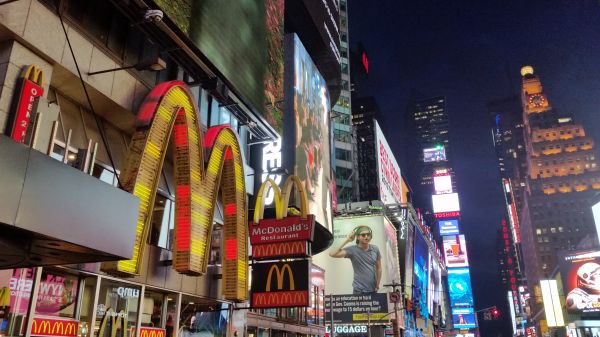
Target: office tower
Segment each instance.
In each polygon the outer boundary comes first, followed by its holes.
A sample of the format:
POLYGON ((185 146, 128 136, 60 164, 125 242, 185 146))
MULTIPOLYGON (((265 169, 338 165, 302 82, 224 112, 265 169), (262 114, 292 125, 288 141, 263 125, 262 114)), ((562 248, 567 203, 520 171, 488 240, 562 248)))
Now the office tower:
POLYGON ((425 99, 412 99, 409 105, 409 137, 407 141, 408 153, 410 163, 409 180, 413 187, 415 207, 430 209, 431 205, 429 196, 433 190, 433 176, 436 170, 448 169, 452 177, 452 183, 455 188, 454 173, 452 167, 452 159, 449 141, 449 123, 446 108, 446 98, 441 96, 425 99))
POLYGON ((356 161, 355 154, 355 143, 352 136, 351 116, 352 112, 351 103, 349 54, 348 35, 348 8, 346 0, 340 0, 340 18, 339 22, 340 36, 340 42, 342 85, 339 99, 333 109, 332 118, 332 122, 334 137, 334 149, 335 153, 334 162, 334 168, 336 183, 336 191, 338 204, 357 200, 357 196, 356 191, 358 182, 357 175, 354 171, 356 161))
POLYGON ((586 135, 584 126, 574 121, 573 116, 561 114, 553 109, 549 99, 543 89, 540 79, 534 72, 531 66, 521 68, 522 82, 521 99, 524 129, 524 141, 526 153, 526 174, 523 203, 520 213, 522 247, 527 277, 530 287, 539 288, 539 280, 549 276, 557 264, 557 251, 574 249, 585 237, 596 237, 596 231, 590 207, 590 201, 600 187, 600 174, 594 140, 586 135))
POLYGON ((378 173, 376 168, 377 158, 375 140, 375 121, 381 114, 374 97, 363 97, 353 99, 353 107, 352 122, 356 137, 357 160, 356 173, 360 178, 358 182, 359 186, 358 201, 379 200, 378 177, 378 173))

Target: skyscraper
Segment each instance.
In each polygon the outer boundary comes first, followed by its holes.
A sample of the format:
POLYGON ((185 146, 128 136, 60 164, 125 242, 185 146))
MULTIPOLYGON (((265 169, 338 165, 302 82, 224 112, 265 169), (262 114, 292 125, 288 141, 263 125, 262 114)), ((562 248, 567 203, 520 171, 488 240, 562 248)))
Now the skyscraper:
POLYGON ((411 101, 409 105, 409 113, 410 139, 408 145, 411 162, 409 176, 409 181, 413 185, 415 205, 420 208, 431 208, 431 203, 429 197, 433 189, 433 175, 437 169, 449 169, 454 187, 455 182, 451 159, 449 139, 449 123, 446 108, 446 98, 441 96, 431 98, 411 101))
POLYGON ((348 16, 346 0, 340 0, 340 20, 339 25, 341 42, 340 43, 342 82, 342 88, 339 99, 333 108, 332 121, 334 137, 335 164, 334 168, 335 172, 337 200, 340 203, 348 202, 356 200, 356 185, 357 178, 353 168, 353 161, 355 161, 355 144, 353 144, 351 121, 350 67, 349 62, 348 31, 348 16))
POLYGON ((534 72, 531 66, 521 68, 522 82, 521 101, 523 114, 526 173, 523 192, 523 205, 520 211, 522 247, 527 277, 530 287, 539 288, 539 280, 550 275, 557 263, 556 251, 573 249, 587 236, 597 237, 589 202, 600 187, 600 174, 594 141, 586 135, 584 126, 575 122, 571 115, 562 115, 553 109, 542 87, 540 79, 534 72))
POLYGON ((354 98, 352 122, 355 129, 357 152, 356 150, 357 159, 356 174, 360 177, 359 182, 359 192, 357 196, 360 201, 379 200, 378 176, 378 172, 375 165, 377 160, 375 137, 375 121, 381 114, 374 97, 369 97, 354 98))

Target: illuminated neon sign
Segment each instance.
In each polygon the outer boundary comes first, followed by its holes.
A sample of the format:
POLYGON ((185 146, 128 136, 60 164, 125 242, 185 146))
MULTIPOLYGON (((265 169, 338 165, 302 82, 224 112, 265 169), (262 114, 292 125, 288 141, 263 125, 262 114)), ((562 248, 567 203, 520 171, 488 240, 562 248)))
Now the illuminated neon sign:
POLYGON ((225 252, 223 262, 223 294, 226 299, 242 301, 247 298, 248 266, 247 245, 248 238, 247 221, 247 206, 241 149, 236 134, 226 125, 209 128, 205 136, 201 136, 198 108, 186 85, 180 81, 170 81, 158 85, 151 91, 142 105, 137 117, 137 130, 132 137, 129 154, 121 179, 126 190, 139 197, 140 201, 135 242, 131 260, 103 263, 102 270, 127 276, 139 274, 149 231, 151 227, 150 221, 162 167, 171 135, 173 139, 175 175, 175 241, 173 245, 173 266, 180 273, 190 275, 201 275, 206 272, 209 257, 214 211, 219 190, 224 208, 224 234, 225 252))

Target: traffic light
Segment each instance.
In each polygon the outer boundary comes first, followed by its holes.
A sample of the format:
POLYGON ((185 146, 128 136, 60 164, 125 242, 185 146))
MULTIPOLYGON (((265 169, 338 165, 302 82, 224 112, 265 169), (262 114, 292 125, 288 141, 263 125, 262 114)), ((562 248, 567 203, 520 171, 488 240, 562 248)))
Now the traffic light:
POLYGON ((499 319, 500 317, 500 313, 497 307, 494 306, 491 311, 493 319, 499 319))

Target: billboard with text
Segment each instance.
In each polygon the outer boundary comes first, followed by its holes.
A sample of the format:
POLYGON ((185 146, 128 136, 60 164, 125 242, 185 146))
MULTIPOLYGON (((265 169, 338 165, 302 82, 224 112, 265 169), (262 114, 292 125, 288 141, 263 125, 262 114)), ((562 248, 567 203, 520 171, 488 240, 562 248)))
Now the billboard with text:
POLYGON ((448 268, 459 267, 467 267, 469 266, 466 246, 465 235, 453 235, 451 236, 443 236, 444 257, 448 268))
POLYGON ((400 168, 388 143, 378 123, 375 120, 376 140, 376 150, 378 174, 379 190, 380 200, 385 204, 397 204, 402 203, 402 180, 400 168))
POLYGON ((565 305, 568 312, 576 314, 587 313, 600 313, 600 251, 577 251, 562 253, 559 257, 559 264, 560 270, 563 280, 563 291, 566 296, 565 305))

